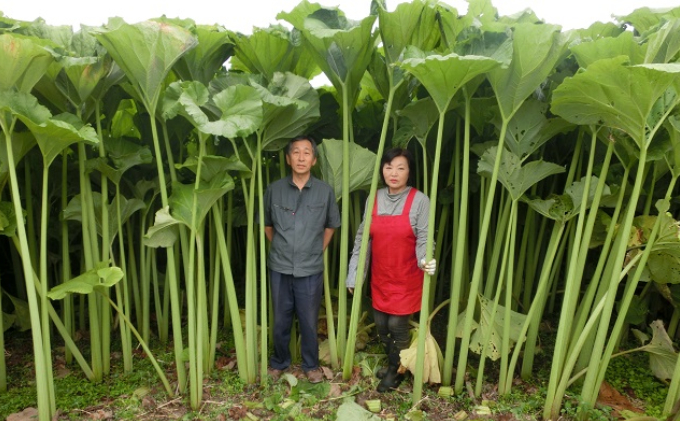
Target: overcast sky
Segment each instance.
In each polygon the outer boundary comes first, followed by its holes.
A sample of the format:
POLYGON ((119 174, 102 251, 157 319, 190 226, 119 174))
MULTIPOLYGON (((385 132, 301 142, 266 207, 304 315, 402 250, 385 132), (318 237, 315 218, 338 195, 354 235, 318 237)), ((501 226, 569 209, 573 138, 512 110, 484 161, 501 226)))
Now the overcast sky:
MULTIPOLYGON (((95 26, 103 25, 110 17, 120 16, 129 24, 164 15, 171 18, 190 18, 200 24, 220 24, 231 30, 247 33, 252 33, 252 27, 265 27, 277 22, 276 15, 281 11, 290 11, 298 4, 299 0, 109 0, 102 1, 83 0, 0 0, 0 10, 6 16, 14 19, 32 21, 41 17, 50 25, 72 25, 77 29, 80 24, 95 26)), ((640 7, 663 8, 679 6, 680 1, 675 0, 496 0, 492 3, 498 8, 501 15, 509 15, 530 8, 542 19, 549 23, 560 24, 564 29, 583 28, 596 21, 611 21, 611 15, 625 15, 640 7)), ((350 19, 361 19, 369 14, 370 0, 321 0, 317 2, 325 6, 338 6, 350 19)), ((467 8, 467 2, 460 0, 444 1, 454 7, 462 14, 467 8)), ((386 0, 391 11, 399 3, 404 1, 386 0)))

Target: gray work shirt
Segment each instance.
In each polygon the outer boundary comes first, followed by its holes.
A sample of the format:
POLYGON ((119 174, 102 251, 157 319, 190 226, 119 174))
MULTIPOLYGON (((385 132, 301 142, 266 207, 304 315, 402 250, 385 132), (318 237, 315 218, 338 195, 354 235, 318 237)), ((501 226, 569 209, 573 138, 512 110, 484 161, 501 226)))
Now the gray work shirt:
POLYGON ((340 224, 340 216, 333 189, 326 183, 312 176, 301 190, 296 186, 290 175, 269 185, 264 195, 264 225, 273 227, 274 231, 267 262, 270 269, 281 273, 300 277, 313 275, 323 272, 323 246, 324 232, 326 228, 338 228, 340 224))

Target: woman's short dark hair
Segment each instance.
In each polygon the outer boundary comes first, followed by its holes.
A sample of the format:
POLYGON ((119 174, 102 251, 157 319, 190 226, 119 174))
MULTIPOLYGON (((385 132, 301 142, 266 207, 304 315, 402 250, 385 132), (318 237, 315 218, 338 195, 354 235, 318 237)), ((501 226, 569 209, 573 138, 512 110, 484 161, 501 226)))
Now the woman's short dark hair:
POLYGON ((414 175, 414 163, 413 156, 409 150, 401 148, 394 148, 384 152, 381 159, 380 172, 380 177, 384 185, 387 185, 386 181, 384 177, 383 170, 385 166, 393 161, 397 157, 402 156, 406 158, 407 160, 409 172, 409 176, 407 184, 409 186, 413 185, 414 175))
POLYGON ((300 135, 290 140, 286 145, 284 149, 284 153, 287 155, 291 154, 290 153, 291 145, 296 142, 299 141, 306 140, 310 142, 312 146, 314 157, 316 158, 318 154, 317 148, 317 144, 314 138, 308 135, 300 135))

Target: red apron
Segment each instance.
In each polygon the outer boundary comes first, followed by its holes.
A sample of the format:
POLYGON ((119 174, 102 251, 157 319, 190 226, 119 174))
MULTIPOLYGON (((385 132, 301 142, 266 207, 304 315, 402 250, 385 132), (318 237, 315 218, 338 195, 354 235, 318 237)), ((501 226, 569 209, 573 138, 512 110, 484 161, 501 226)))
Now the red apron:
POLYGON ((416 254, 416 238, 411 225, 409 215, 416 189, 411 188, 401 215, 378 215, 377 196, 373 212, 370 232, 372 244, 371 267, 372 274, 371 287, 373 308, 389 314, 400 315, 412 314, 420 310, 424 275, 418 265, 416 254))

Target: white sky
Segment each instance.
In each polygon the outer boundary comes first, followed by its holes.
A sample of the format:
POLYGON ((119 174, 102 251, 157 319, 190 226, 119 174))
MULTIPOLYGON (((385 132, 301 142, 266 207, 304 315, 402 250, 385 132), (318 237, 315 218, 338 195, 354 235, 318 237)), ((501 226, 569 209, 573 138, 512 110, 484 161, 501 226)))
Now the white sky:
MULTIPOLYGON (((281 11, 290 11, 298 4, 299 0, 109 0, 102 1, 87 0, 0 0, 0 11, 7 17, 20 20, 32 21, 41 16, 49 25, 73 25, 76 30, 80 24, 95 26, 105 24, 109 17, 120 16, 129 24, 164 15, 171 18, 191 18, 199 24, 220 24, 231 30, 250 34, 253 26, 264 27, 277 22, 276 15, 281 11)), ((509 15, 530 8, 542 19, 549 23, 562 25, 564 29, 583 28, 596 21, 610 21, 612 15, 625 15, 640 7, 661 8, 680 6, 680 0, 496 0, 492 2, 502 15, 509 15)), ((370 0, 309 0, 327 6, 338 6, 350 19, 361 19, 369 14, 370 0)), ((464 0, 449 0, 444 2, 456 7, 461 15, 468 8, 464 0)), ((405 0, 387 0, 388 7, 392 10, 394 6, 405 0)))

